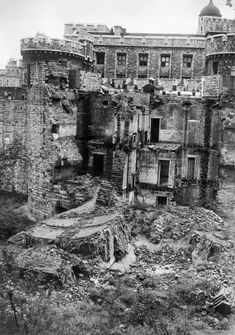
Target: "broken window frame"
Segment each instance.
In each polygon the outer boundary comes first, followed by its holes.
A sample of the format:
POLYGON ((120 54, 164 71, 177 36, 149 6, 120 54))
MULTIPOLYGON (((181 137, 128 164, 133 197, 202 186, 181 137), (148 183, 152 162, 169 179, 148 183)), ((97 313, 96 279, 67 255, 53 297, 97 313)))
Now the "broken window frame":
POLYGON ((159 187, 168 187, 170 172, 170 159, 159 159, 158 162, 158 183, 157 183, 159 187), (167 182, 161 182, 162 178, 161 177, 161 172, 162 162, 168 162, 168 171, 167 182))
POLYGON ((117 66, 126 66, 127 56, 127 54, 122 52, 118 52, 120 53, 117 53, 117 66))
POLYGON ((167 67, 168 69, 170 66, 170 54, 162 54, 161 57, 161 67, 163 68, 167 67))
POLYGON ((192 68, 193 55, 183 55, 183 68, 192 68))

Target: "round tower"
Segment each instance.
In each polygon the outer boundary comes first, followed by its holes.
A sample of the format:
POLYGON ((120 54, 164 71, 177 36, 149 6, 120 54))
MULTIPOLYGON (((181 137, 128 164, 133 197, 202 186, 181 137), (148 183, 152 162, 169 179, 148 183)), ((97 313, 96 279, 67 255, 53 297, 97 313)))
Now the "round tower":
POLYGON ((198 34, 204 35, 208 32, 215 31, 217 31, 221 21, 222 21, 222 15, 219 9, 219 8, 214 5, 213 0, 210 0, 208 5, 204 7, 201 11, 199 15, 198 28, 198 34))

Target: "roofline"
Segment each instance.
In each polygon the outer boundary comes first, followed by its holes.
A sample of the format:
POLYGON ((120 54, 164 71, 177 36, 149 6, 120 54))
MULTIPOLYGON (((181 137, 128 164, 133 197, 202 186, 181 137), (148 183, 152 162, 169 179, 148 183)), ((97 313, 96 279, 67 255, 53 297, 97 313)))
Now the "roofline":
MULTIPOLYGON (((178 33, 180 34, 174 33, 126 33, 121 37, 131 36, 141 36, 139 37, 146 36, 171 36, 188 37, 204 37, 204 35, 200 34, 184 34, 178 33)), ((89 34, 94 35, 100 35, 109 37, 112 36, 112 37, 115 36, 120 37, 119 35, 114 35, 113 33, 101 32, 91 32, 87 31, 89 34)), ((65 36, 68 35, 73 35, 71 34, 65 34, 65 36)))

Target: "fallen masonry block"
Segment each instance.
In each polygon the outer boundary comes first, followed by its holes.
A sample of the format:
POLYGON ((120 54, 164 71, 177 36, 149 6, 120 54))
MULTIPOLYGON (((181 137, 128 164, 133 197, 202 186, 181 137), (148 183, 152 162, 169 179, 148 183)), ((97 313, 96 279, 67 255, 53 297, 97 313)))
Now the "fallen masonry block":
POLYGON ((225 288, 227 287, 223 287, 217 295, 213 298, 212 302, 212 306, 213 306, 215 310, 224 315, 230 314, 232 311, 232 307, 234 306, 235 300, 235 292, 233 288, 231 287, 225 288))
POLYGON ((45 247, 40 248, 32 248, 25 250, 16 257, 15 262, 16 266, 20 269, 30 271, 49 277, 55 280, 62 284, 70 284, 75 281, 75 277, 74 273, 72 269, 72 264, 67 254, 62 252, 55 248, 45 247))

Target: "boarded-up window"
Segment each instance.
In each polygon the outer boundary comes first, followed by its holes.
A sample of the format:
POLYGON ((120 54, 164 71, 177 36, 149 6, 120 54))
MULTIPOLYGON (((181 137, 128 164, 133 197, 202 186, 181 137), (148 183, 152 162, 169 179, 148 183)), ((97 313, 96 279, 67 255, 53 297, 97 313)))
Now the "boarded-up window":
POLYGON ((187 179, 191 180, 195 178, 194 175, 195 177, 195 158, 193 157, 188 157, 188 164, 187 175, 187 179))

